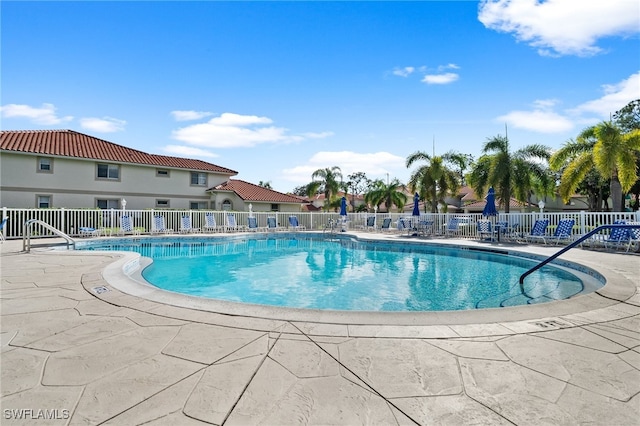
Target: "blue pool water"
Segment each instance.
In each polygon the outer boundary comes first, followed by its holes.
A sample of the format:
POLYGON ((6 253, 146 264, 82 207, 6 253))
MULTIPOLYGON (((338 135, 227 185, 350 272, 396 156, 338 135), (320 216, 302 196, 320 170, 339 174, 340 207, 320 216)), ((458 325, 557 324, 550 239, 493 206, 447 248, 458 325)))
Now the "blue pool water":
POLYGON ((142 275, 148 282, 162 289, 195 296, 247 303, 301 308, 370 311, 433 311, 474 309, 531 304, 569 298, 585 290, 583 280, 564 269, 548 266, 528 276, 523 287, 518 284, 519 276, 537 263, 531 260, 484 251, 417 244, 401 244, 393 242, 367 242, 345 237, 326 240, 320 235, 283 234, 272 238, 257 236, 220 239, 144 239, 89 245, 78 249, 134 251, 153 259, 153 263, 143 270, 142 275))

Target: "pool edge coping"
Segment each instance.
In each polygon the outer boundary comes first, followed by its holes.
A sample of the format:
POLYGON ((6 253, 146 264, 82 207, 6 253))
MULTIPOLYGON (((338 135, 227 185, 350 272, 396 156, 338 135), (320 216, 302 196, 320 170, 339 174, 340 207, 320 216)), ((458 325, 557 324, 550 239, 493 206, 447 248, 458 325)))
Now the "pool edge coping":
MULTIPOLYGON (((636 293, 636 287, 630 280, 612 270, 595 270, 607 280, 606 285, 598 291, 566 300, 526 306, 457 311, 416 312, 327 311, 254 305, 200 298, 168 292, 137 281, 127 274, 125 270, 140 262, 140 254, 128 252, 108 252, 117 258, 101 270, 101 280, 83 280, 84 288, 97 298, 116 305, 178 319, 216 323, 243 328, 272 330, 275 323, 295 323, 303 329, 321 330, 321 334, 336 336, 371 335, 378 336, 382 333, 390 334, 390 327, 407 327, 432 328, 431 332, 444 333, 443 337, 463 337, 467 334, 460 327, 473 328, 475 336, 512 334, 515 329, 527 329, 534 331, 582 325, 589 321, 587 313, 621 305, 626 305, 614 310, 614 317, 621 318, 640 312, 640 306, 623 303, 636 293), (450 336, 447 330, 434 330, 434 327, 448 327, 455 334, 450 336), (103 287, 108 290, 99 292, 95 289, 103 287)), ((407 332, 421 334, 418 330, 406 329, 392 334, 406 336, 407 332)), ((505 252, 531 252, 511 247, 499 249, 505 252)), ((575 259, 567 259, 586 268, 595 269, 575 259)), ((348 234, 353 238, 364 239, 369 235, 348 234)), ((469 246, 462 240, 455 240, 455 246, 469 246)), ((408 242, 412 240, 398 240, 396 235, 396 241, 408 242)), ((107 252, 90 252, 94 254, 103 254, 107 252)))

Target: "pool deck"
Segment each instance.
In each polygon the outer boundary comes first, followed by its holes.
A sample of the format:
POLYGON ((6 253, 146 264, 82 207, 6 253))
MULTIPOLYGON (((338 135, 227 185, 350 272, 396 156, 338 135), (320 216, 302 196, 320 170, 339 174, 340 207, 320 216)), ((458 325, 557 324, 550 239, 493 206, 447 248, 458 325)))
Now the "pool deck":
MULTIPOLYGON (((608 285, 600 292, 566 301, 528 307, 412 315, 304 316, 229 310, 213 313, 208 305, 174 300, 165 294, 139 294, 118 275, 128 255, 65 251, 37 248, 22 254, 22 240, 1 244, 1 360, 1 392, 2 424, 222 425, 351 424, 524 425, 639 425, 640 409, 640 255, 575 249, 560 257, 597 270, 607 278, 608 285), (58 419, 42 420, 51 414, 58 419)), ((469 241, 464 244, 518 250, 547 255, 557 252, 558 247, 501 245, 469 241)), ((398 236, 363 234, 368 237, 401 240, 398 236)), ((442 243, 461 243, 454 240, 436 240, 442 243)))

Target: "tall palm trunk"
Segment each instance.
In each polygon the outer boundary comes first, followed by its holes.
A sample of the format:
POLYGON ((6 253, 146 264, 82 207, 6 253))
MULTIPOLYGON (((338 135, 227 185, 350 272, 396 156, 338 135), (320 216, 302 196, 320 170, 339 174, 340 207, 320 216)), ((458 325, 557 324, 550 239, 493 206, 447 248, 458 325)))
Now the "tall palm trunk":
POLYGON ((622 191, 622 186, 619 180, 617 170, 615 170, 611 176, 610 189, 610 194, 612 201, 612 211, 620 212, 624 211, 624 203, 622 191))

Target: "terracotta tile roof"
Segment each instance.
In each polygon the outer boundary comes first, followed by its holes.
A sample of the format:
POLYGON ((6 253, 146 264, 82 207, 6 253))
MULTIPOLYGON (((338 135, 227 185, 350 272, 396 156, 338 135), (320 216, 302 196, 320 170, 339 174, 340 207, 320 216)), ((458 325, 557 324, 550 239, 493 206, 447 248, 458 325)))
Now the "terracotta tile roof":
POLYGON ((8 151, 98 160, 168 167, 213 172, 230 175, 237 175, 236 171, 199 160, 151 154, 129 148, 88 135, 70 130, 22 130, 18 131, 0 131, 0 149, 8 151))
POLYGON ((312 201, 306 196, 302 196, 293 194, 289 194, 292 196, 296 198, 301 202, 305 203, 309 203, 312 201))
POLYGON ((244 181, 235 179, 227 181, 214 187, 208 189, 207 191, 230 191, 235 193, 242 199, 246 201, 254 201, 280 203, 295 203, 300 204, 305 203, 298 198, 299 197, 282 193, 244 181))
POLYGON ((305 209, 307 210, 305 211, 314 212, 321 211, 322 209, 322 207, 317 207, 312 204, 306 203, 302 206, 304 210, 305 209))

